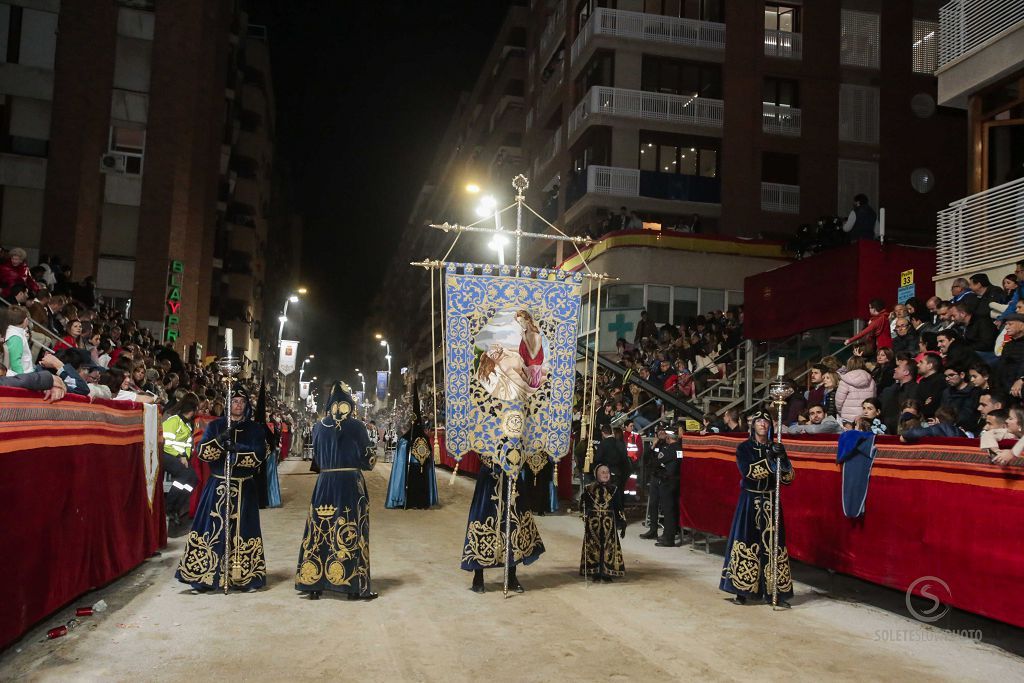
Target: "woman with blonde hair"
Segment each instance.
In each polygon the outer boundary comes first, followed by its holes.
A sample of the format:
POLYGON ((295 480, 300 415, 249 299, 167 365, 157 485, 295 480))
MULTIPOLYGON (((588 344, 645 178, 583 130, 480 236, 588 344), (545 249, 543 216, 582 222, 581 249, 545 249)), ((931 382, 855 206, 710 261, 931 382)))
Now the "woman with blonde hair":
POLYGON ((531 314, 525 310, 520 310, 515 314, 515 319, 522 329, 522 340, 519 347, 519 354, 525 363, 529 387, 538 388, 544 379, 544 357, 542 336, 538 327, 531 314))

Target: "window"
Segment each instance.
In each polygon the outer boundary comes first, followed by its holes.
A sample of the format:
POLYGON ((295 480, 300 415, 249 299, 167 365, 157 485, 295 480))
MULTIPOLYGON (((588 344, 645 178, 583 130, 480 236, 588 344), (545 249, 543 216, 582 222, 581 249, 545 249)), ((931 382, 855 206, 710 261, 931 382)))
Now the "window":
POLYGON ((913 58, 912 64, 914 72, 931 75, 935 73, 938 65, 939 22, 913 19, 913 42, 912 46, 913 58))
POLYGON ((654 322, 660 325, 670 322, 670 315, 671 287, 665 286, 648 285, 646 307, 650 317, 654 322))
POLYGON ((796 33, 800 32, 799 21, 799 8, 776 3, 765 3, 764 11, 765 29, 770 30, 796 33))
POLYGON ((576 14, 577 18, 577 27, 580 28, 584 26, 596 9, 603 7, 614 8, 616 4, 616 0, 582 0, 577 6, 576 14))
POLYGON ((841 10, 840 63, 844 65, 878 69, 880 60, 879 28, 880 20, 879 14, 849 10, 841 10))
POLYGON ((639 170, 644 171, 654 171, 662 173, 673 173, 690 176, 717 177, 719 152, 717 144, 701 139, 681 139, 677 136, 669 136, 653 134, 642 134, 639 152, 639 170))
POLYGON ((837 210, 839 215, 844 216, 852 209, 854 195, 864 193, 874 207, 879 205, 878 190, 878 165, 874 162, 840 159, 838 163, 838 187, 837 210))
POLYGON ((679 287, 673 287, 673 304, 672 321, 674 325, 681 325, 689 318, 695 317, 698 313, 698 305, 699 291, 697 288, 679 287))
POLYGON ((763 152, 762 157, 762 182, 799 186, 799 155, 770 152, 763 152))
POLYGON ((585 92, 596 86, 614 86, 614 52, 606 51, 598 51, 588 63, 583 72, 577 79, 578 92, 585 92))
POLYGON ((140 128, 134 128, 119 126, 111 126, 108 151, 124 157, 125 173, 132 175, 141 175, 145 146, 145 130, 140 128))
POLYGON ((771 78, 765 78, 763 86, 763 103, 786 107, 799 107, 799 85, 798 81, 785 79, 771 78))
POLYGON ((645 13, 704 21, 723 22, 722 0, 645 0, 643 9, 645 13))
POLYGON ((644 302, 644 285, 615 285, 608 288, 607 297, 607 309, 621 309, 626 308, 639 309, 643 308, 644 302))
POLYGON ((700 300, 699 313, 703 314, 707 312, 726 309, 725 300, 725 291, 716 289, 706 289, 702 288, 700 291, 700 300))
POLYGON ((879 88, 842 83, 840 87, 839 128, 839 138, 844 141, 871 144, 877 144, 879 140, 879 88))
POLYGON ((720 67, 716 65, 653 57, 645 55, 643 59, 641 79, 641 89, 645 91, 681 95, 720 98, 722 93, 720 67))

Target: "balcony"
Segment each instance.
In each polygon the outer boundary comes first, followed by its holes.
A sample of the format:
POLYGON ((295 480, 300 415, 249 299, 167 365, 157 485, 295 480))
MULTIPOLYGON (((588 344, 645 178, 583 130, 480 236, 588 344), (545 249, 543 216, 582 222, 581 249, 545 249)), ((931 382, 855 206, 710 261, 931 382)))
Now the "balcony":
POLYGON ((1024 233, 1020 226, 1022 206, 1024 208, 1024 177, 959 200, 937 214, 937 254, 936 279, 986 270, 1002 265, 1008 266, 1024 253, 1024 233))
POLYGON ((568 125, 570 143, 596 117, 611 117, 689 126, 721 131, 723 123, 723 100, 693 96, 684 96, 600 86, 594 86, 585 96, 570 115, 568 125))
POLYGON ((764 46, 764 52, 765 56, 792 59, 802 59, 802 34, 792 32, 769 29, 765 29, 764 46))
POLYGON ((800 187, 795 185, 761 182, 761 207, 763 211, 796 214, 800 212, 800 187))
POLYGON ((572 179, 568 192, 568 199, 571 204, 586 194, 592 194, 616 197, 640 197, 659 200, 687 202, 720 203, 720 180, 716 177, 692 176, 624 168, 590 165, 585 175, 581 173, 572 179))
POLYGON ((1024 21, 1024 0, 954 0, 940 8, 939 57, 939 69, 974 50, 993 38, 1024 21))
POLYGON ((581 29, 571 48, 571 62, 574 67, 583 62, 581 58, 596 36, 608 36, 645 41, 651 43, 708 49, 723 50, 725 46, 726 26, 720 23, 664 16, 639 12, 598 8, 581 29))
POLYGON ((560 126, 546 142, 537 156, 534 172, 534 176, 537 176, 539 171, 548 165, 556 156, 561 151, 562 145, 562 129, 560 126))
POLYGON ((798 108, 767 103, 763 103, 763 109, 762 126, 765 133, 789 136, 801 136, 801 110, 798 108))
POLYGON ((552 55, 554 48, 564 35, 566 26, 565 15, 565 8, 564 3, 558 3, 556 11, 551 15, 540 36, 538 53, 540 57, 540 62, 541 66, 546 65, 552 55))

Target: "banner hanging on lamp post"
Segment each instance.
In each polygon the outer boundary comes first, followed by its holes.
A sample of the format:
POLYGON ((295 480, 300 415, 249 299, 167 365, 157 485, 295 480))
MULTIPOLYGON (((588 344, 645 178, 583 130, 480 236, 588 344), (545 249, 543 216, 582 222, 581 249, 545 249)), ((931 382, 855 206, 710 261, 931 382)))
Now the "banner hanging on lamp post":
POLYGON ((383 401, 387 398, 388 388, 388 372, 385 370, 377 370, 376 396, 378 401, 383 401))
POLYGON ((304 400, 309 396, 310 381, 304 381, 300 382, 300 386, 299 393, 300 399, 304 400))
POLYGON ((289 375, 295 371, 296 367, 297 350, 299 342, 297 341, 282 340, 280 345, 278 370, 285 376, 289 375))

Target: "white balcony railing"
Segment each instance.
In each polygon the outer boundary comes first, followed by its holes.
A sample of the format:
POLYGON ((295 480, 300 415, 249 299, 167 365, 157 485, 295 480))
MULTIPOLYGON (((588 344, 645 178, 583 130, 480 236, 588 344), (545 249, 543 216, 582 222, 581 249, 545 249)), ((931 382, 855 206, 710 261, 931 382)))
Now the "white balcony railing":
POLYGON ((1024 0, 954 0, 940 8, 939 55, 939 67, 962 56, 1009 28, 1024 21, 1024 0))
POLYGON ((973 270, 982 270, 984 266, 993 265, 1018 259, 1024 251, 1024 177, 959 200, 937 214, 937 259, 936 276, 941 276, 973 270))
POLYGON ((583 127, 588 117, 597 114, 652 121, 660 121, 721 129, 723 124, 723 100, 693 96, 683 96, 600 86, 592 87, 569 116, 569 132, 571 136, 583 127))
POLYGON ((763 114, 762 125, 765 133, 796 136, 801 135, 801 110, 794 107, 763 103, 763 114))
POLYGON ((627 197, 639 197, 639 190, 640 170, 592 165, 587 168, 587 192, 593 193, 627 197))
POLYGON ((764 46, 764 55, 774 57, 798 59, 802 58, 802 34, 791 32, 769 29, 765 29, 764 46))
POLYGON ((797 214, 800 209, 800 187, 795 185, 761 182, 761 209, 766 211, 797 214))
POLYGON ((571 59, 574 64, 595 35, 607 35, 673 45, 713 49, 725 49, 726 25, 722 23, 664 16, 639 12, 598 8, 580 30, 571 50, 571 59))

